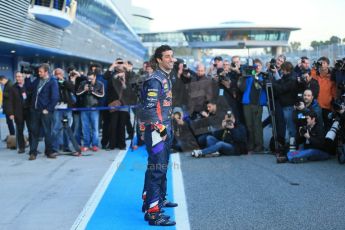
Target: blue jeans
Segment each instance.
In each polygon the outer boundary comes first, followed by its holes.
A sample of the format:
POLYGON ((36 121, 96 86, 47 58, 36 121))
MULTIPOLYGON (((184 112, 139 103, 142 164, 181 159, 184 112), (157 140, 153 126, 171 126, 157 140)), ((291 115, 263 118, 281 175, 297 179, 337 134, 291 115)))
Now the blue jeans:
POLYGON ((57 152, 59 149, 60 145, 63 145, 64 149, 68 149, 69 147, 69 140, 67 135, 66 132, 63 132, 63 128, 62 121, 64 116, 67 117, 68 121, 68 125, 71 126, 72 124, 72 111, 63 111, 57 110, 55 111, 54 112, 54 118, 52 132, 52 146, 53 150, 57 152))
POLYGON ((202 154, 206 155, 209 154, 219 151, 225 152, 227 154, 231 154, 233 153, 235 149, 233 145, 232 144, 221 141, 210 135, 206 137, 208 147, 202 149, 202 154))
POLYGON ((292 114, 294 110, 293 106, 289 106, 287 107, 283 107, 283 110, 284 118, 289 135, 289 138, 294 137, 295 137, 296 133, 296 128, 292 118, 292 114))
POLYGON ((83 136, 83 146, 88 147, 90 147, 90 143, 93 146, 98 146, 99 142, 99 111, 81 111, 82 134, 83 136))
POLYGON ((300 158, 305 158, 309 160, 315 161, 319 160, 319 161, 323 160, 327 160, 329 158, 329 154, 328 153, 318 149, 302 149, 304 150, 292 151, 288 152, 287 156, 289 161, 292 161, 293 159, 300 158))

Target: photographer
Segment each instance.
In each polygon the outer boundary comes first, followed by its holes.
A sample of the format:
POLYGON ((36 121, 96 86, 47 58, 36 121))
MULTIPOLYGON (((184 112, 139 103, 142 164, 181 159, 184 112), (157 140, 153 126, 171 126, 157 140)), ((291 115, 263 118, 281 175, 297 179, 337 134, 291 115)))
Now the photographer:
POLYGON ((212 81, 206 77, 205 72, 205 66, 201 64, 197 67, 196 77, 194 78, 193 79, 191 83, 187 85, 188 87, 188 108, 191 119, 193 120, 201 117, 200 112, 203 111, 208 101, 212 100, 213 98, 212 81))
POLYGON ((262 63, 259 59, 255 59, 253 68, 254 68, 250 75, 243 76, 239 79, 238 84, 239 88, 243 93, 242 101, 243 105, 243 109, 245 120, 249 135, 248 140, 248 151, 253 152, 261 152, 263 149, 263 131, 261 122, 262 120, 262 116, 263 106, 267 104, 267 97, 266 92, 262 84, 264 81, 264 77, 261 72, 262 68, 262 63))
POLYGON ((343 59, 335 61, 334 67, 332 71, 332 79, 335 80, 337 88, 337 98, 339 98, 343 95, 345 94, 345 58, 343 58, 343 59))
POLYGON ((234 114, 229 111, 222 121, 223 132, 220 138, 217 138, 211 135, 206 136, 207 143, 207 147, 201 150, 193 150, 192 155, 197 158, 202 157, 209 155, 214 156, 219 156, 220 154, 229 155, 239 155, 247 153, 246 146, 246 130, 244 126, 240 123, 236 121, 234 114))
POLYGON ((70 108, 74 107, 76 102, 75 89, 73 82, 64 78, 64 72, 61 68, 54 69, 54 76, 58 83, 58 89, 60 98, 56 106, 55 105, 54 118, 52 132, 53 144, 52 142, 54 152, 59 152, 60 148, 65 152, 72 152, 69 148, 69 141, 66 133, 62 131, 62 120, 66 118, 69 126, 73 125, 72 124, 72 111, 60 110, 58 109, 63 109, 70 108))
POLYGON ((198 147, 198 145, 195 138, 191 132, 188 125, 186 121, 184 121, 182 109, 174 108, 172 124, 173 130, 173 134, 172 148, 180 152, 190 151, 198 147))
POLYGON ((331 72, 329 66, 330 60, 326 57, 323 57, 319 58, 317 63, 319 63, 312 71, 312 77, 316 79, 319 83, 320 89, 319 95, 317 99, 319 104, 322 109, 322 113, 325 130, 329 129, 331 125, 327 118, 329 113, 331 112, 332 107, 331 103, 336 97, 336 86, 335 82, 331 79, 331 72))
POLYGON ((279 80, 280 79, 282 75, 281 66, 286 60, 286 57, 283 55, 279 55, 276 59, 272 58, 269 64, 268 71, 272 73, 275 80, 279 80))
POLYGON ((296 133, 295 126, 293 122, 292 115, 294 108, 294 104, 296 100, 297 91, 296 90, 296 78, 292 75, 293 67, 292 62, 284 62, 281 66, 282 77, 278 80, 273 82, 273 88, 276 96, 282 108, 284 116, 285 123, 289 134, 289 139, 294 138, 296 133))
MULTIPOLYGON (((125 137, 125 130, 126 122, 128 122, 129 116, 128 108, 121 108, 115 109, 110 110, 110 124, 108 128, 109 140, 109 144, 108 148, 111 150, 117 148, 122 150, 126 148, 125 137)), ((112 76, 113 77, 107 81, 109 81, 108 90, 108 106, 121 106, 128 105, 126 101, 127 92, 131 90, 131 86, 128 83, 126 76, 126 72, 125 68, 120 65, 116 67, 115 71, 112 76)), ((133 92, 134 96, 137 94, 133 92)))
POLYGON ((221 68, 223 68, 223 58, 221 56, 217 56, 212 60, 214 61, 210 63, 210 66, 207 72, 206 76, 210 79, 214 78, 217 74, 217 70, 221 68))
POLYGON ((323 127, 323 124, 322 111, 316 99, 314 99, 313 93, 311 89, 306 89, 303 94, 303 101, 300 102, 299 105, 295 105, 294 108, 295 109, 292 116, 294 119, 295 124, 297 124, 296 120, 299 115, 297 114, 301 114, 308 110, 313 110, 317 115, 318 124, 322 127, 323 127))
MULTIPOLYGON (((83 81, 87 81, 87 77, 82 75, 76 70, 74 66, 71 66, 67 68, 68 78, 68 80, 73 83, 74 87, 74 92, 76 92, 83 81)), ((72 130, 73 128, 73 133, 79 145, 81 145, 82 129, 82 127, 80 115, 80 111, 73 111, 72 113, 73 119, 72 130)), ((75 107, 82 107, 81 97, 80 96, 76 96, 76 100, 75 107)))
MULTIPOLYGON (((86 111, 81 111, 81 118, 83 138, 83 147, 80 149, 83 151, 87 151, 90 149, 90 145, 92 145, 92 151, 98 151, 99 139, 99 110, 88 110, 86 111)), ((81 96, 81 107, 92 108, 99 106, 99 99, 104 97, 104 87, 102 83, 96 80, 96 72, 89 72, 87 76, 88 80, 81 83, 75 95, 81 96)))
POLYGON ((311 89, 316 100, 318 97, 319 91, 320 89, 319 84, 311 75, 310 63, 308 57, 303 57, 302 56, 298 64, 298 65, 295 66, 294 71, 294 75, 296 76, 297 82, 297 92, 303 94, 304 90, 307 89, 311 89))
POLYGON ((310 111, 305 112, 306 124, 298 128, 298 131, 296 135, 296 143, 298 147, 298 151, 292 151, 288 152, 287 157, 281 157, 277 158, 277 163, 283 163, 287 161, 294 163, 302 163, 308 161, 326 160, 329 158, 329 154, 324 150, 324 134, 322 126, 318 121, 316 112, 312 110, 308 110, 310 111))

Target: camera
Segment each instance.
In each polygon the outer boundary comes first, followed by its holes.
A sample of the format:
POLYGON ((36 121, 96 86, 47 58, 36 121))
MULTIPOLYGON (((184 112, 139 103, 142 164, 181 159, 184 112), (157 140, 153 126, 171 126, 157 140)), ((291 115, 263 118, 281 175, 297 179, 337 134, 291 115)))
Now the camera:
POLYGON ((314 61, 312 65, 312 67, 316 69, 317 70, 319 70, 322 66, 322 62, 320 61, 314 61))
POLYGON ((221 68, 217 69, 218 82, 219 81, 220 82, 224 80, 224 81, 228 80, 226 78, 226 73, 223 68, 221 68))
POLYGON ((232 61, 231 66, 232 68, 236 68, 236 64, 233 62, 232 61))
POLYGON ((276 61, 276 59, 274 58, 272 58, 269 63, 270 64, 269 69, 272 70, 276 68, 277 68, 276 61))
POLYGON ((308 132, 307 122, 307 118, 304 113, 300 113, 296 115, 298 116, 297 117, 296 124, 298 128, 300 135, 303 136, 308 132))
POLYGON ((25 74, 29 74, 35 77, 37 77, 39 75, 38 72, 40 65, 41 64, 35 64, 23 63, 22 65, 21 63, 21 68, 20 72, 25 74))
POLYGON ((345 58, 344 58, 340 60, 336 60, 334 65, 334 69, 340 71, 345 71, 345 58))
POLYGON ((186 74, 190 73, 190 69, 188 68, 186 64, 183 64, 183 75, 188 75, 186 74))
POLYGON ((233 123, 234 125, 232 118, 231 120, 232 114, 233 114, 231 110, 230 110, 228 111, 227 111, 225 120, 226 122, 226 127, 233 126, 233 123))
POLYGON ((227 119, 230 119, 232 115, 233 114, 231 110, 230 110, 226 112, 228 113, 226 115, 227 119))
POLYGON ((308 127, 307 126, 303 126, 299 128, 299 132, 301 136, 304 136, 308 131, 308 127))
POLYGON ((304 103, 303 96, 302 92, 301 94, 300 92, 298 95, 297 93, 297 98, 294 104, 296 107, 300 106, 302 102, 303 103, 304 103))
POLYGON ((243 69, 243 73, 242 71, 243 76, 251 76, 255 75, 255 70, 257 66, 255 65, 251 65, 253 66, 245 66, 243 69))

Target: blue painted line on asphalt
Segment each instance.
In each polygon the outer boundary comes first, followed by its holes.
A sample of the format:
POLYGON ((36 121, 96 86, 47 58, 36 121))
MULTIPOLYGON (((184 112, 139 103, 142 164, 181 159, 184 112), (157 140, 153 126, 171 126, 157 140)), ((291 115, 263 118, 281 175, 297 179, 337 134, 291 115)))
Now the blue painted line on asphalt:
MULTIPOLYGON (((104 230, 115 229, 128 230, 136 229, 140 230, 145 229, 177 229, 174 227, 151 227, 144 219, 144 215, 141 211, 142 203, 141 196, 144 180, 144 176, 147 163, 147 153, 145 147, 142 146, 135 151, 128 150, 126 157, 122 162, 104 194, 93 215, 87 225, 86 229, 91 230, 104 230)), ((171 164, 170 163, 167 177, 168 181, 168 192, 169 200, 173 200, 173 196, 171 168, 171 164)), ((166 214, 171 216, 171 219, 174 219, 174 213, 173 209, 166 209, 166 214)))

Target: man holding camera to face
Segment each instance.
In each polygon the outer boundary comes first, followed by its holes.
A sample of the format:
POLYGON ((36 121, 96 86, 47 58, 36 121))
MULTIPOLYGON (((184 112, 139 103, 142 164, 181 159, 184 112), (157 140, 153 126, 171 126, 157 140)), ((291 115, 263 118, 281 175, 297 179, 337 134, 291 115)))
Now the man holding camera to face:
POLYGON ((316 112, 312 110, 308 110, 303 114, 305 115, 299 119, 303 119, 303 122, 300 123, 296 136, 296 143, 298 147, 298 151, 289 151, 286 157, 278 157, 277 160, 278 163, 283 163, 288 161, 292 163, 302 163, 307 161, 326 160, 329 158, 329 154, 324 150, 324 134, 322 125, 318 121, 316 112))
MULTIPOLYGON (((125 68, 125 64, 121 58, 117 58, 113 64, 109 68, 105 73, 105 77, 108 81, 108 88, 107 92, 108 98, 108 106, 122 106, 127 105, 126 100, 126 93, 130 90, 129 79, 127 73, 127 69, 125 68)), ((108 149, 112 150, 113 149, 118 148, 122 150, 126 149, 125 136, 125 127, 128 120, 129 122, 129 118, 128 107, 123 108, 115 109, 110 110, 110 124, 107 131, 109 136, 109 142, 108 149)))
MULTIPOLYGON (((92 145, 92 151, 98 151, 99 139, 99 110, 90 110, 88 111, 81 111, 81 115, 83 139, 83 147, 80 149, 83 151, 88 151, 92 145)), ((77 96, 80 96, 81 104, 82 107, 91 108, 99 106, 99 102, 100 98, 104 97, 104 85, 100 82, 96 80, 96 72, 89 72, 87 75, 87 81, 83 81, 80 85, 76 93, 77 96)))
POLYGON ((246 131, 245 127, 241 123, 236 121, 235 115, 230 111, 228 111, 221 123, 223 130, 221 137, 219 139, 212 135, 209 135, 206 137, 207 147, 201 150, 193 150, 192 155, 197 158, 206 156, 210 155, 211 156, 219 156, 220 154, 229 155, 239 155, 247 153, 246 146, 246 131))
POLYGON ((296 76, 297 82, 297 89, 298 93, 303 93, 305 89, 311 89, 316 100, 318 97, 319 91, 320 89, 318 81, 313 78, 311 74, 310 62, 308 58, 309 57, 304 56, 300 58, 299 64, 295 66, 294 71, 294 75, 296 76))

